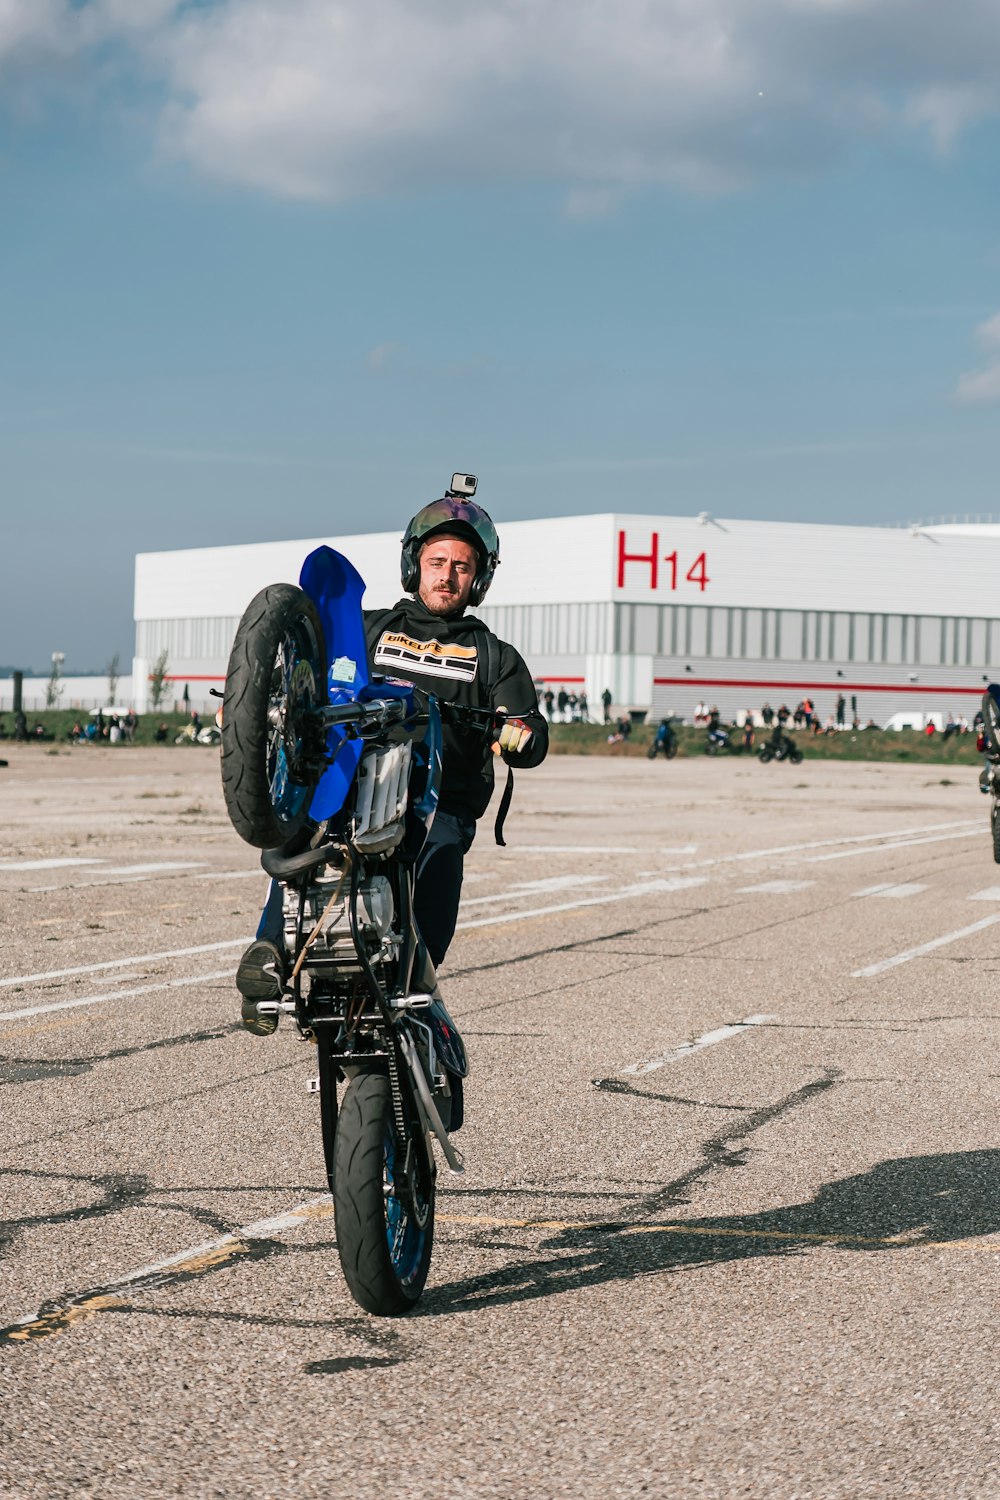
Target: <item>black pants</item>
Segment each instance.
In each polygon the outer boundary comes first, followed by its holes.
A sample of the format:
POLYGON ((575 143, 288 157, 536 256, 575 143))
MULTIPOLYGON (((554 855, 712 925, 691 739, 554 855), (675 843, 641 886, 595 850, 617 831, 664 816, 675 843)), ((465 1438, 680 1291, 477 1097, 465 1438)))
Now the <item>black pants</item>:
MULTIPOLYGON (((417 861, 415 876, 414 905, 416 921, 435 968, 442 963, 455 932, 463 879, 464 857, 470 848, 476 832, 475 820, 468 814, 438 811, 429 834, 417 861)), ((281 946, 282 940, 282 892, 278 882, 272 881, 256 935, 258 939, 267 939, 281 946)))
POLYGON ((436 969, 443 961, 455 932, 463 879, 464 859, 475 837, 476 825, 471 815, 438 811, 430 832, 417 861, 415 875, 414 908, 417 924, 436 969))

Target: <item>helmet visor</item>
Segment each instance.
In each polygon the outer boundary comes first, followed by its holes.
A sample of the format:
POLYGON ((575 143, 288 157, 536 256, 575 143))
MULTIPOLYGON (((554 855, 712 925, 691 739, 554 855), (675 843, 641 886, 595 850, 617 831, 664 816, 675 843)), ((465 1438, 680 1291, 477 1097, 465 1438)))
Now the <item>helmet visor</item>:
POLYGON ((432 533, 452 527, 459 531, 472 532, 477 544, 487 558, 496 558, 499 553, 499 539, 492 520, 483 508, 473 501, 459 498, 445 497, 430 503, 415 515, 407 529, 406 541, 418 545, 432 533))

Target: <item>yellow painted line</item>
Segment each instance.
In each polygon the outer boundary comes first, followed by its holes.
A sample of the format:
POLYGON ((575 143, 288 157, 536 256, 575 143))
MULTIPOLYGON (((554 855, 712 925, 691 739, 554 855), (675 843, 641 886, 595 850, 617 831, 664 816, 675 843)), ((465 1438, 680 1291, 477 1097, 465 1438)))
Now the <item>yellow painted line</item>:
MULTIPOLYGON (((148 1283, 163 1285, 177 1276, 201 1275, 231 1264, 240 1257, 253 1253, 253 1241, 331 1217, 334 1209, 329 1196, 309 1201, 273 1219, 257 1221, 234 1234, 140 1269, 107 1286, 0 1331, 0 1343, 24 1343, 55 1335, 105 1310, 129 1310, 129 1292, 148 1283)), ((1000 1253, 1000 1240, 944 1240, 914 1241, 908 1237, 919 1231, 911 1229, 889 1237, 874 1237, 834 1231, 829 1233, 750 1229, 692 1224, 676 1221, 608 1227, 608 1220, 587 1221, 501 1218, 485 1215, 437 1214, 438 1222, 459 1225, 552 1231, 608 1229, 609 1238, 662 1234, 710 1239, 730 1239, 841 1246, 857 1245, 930 1250, 955 1250, 1000 1253)))
POLYGON ((13 1029, 2 1033, 3 1040, 12 1037, 31 1035, 67 1027, 84 1025, 96 1018, 92 1016, 80 1016, 75 1018, 13 1029))
MULTIPOLYGON (((838 1245, 859 1244, 897 1248, 978 1250, 1000 1253, 1000 1238, 990 1241, 970 1240, 912 1240, 915 1230, 903 1231, 894 1236, 873 1237, 837 1231, 821 1232, 767 1230, 692 1224, 672 1222, 616 1226, 611 1232, 617 1237, 653 1234, 671 1234, 683 1236, 764 1240, 838 1245)), ((458 1215, 436 1214, 437 1222, 510 1228, 534 1228, 560 1231, 607 1228, 608 1220, 583 1221, 575 1220, 561 1221, 526 1219, 504 1219, 481 1215, 458 1215)))

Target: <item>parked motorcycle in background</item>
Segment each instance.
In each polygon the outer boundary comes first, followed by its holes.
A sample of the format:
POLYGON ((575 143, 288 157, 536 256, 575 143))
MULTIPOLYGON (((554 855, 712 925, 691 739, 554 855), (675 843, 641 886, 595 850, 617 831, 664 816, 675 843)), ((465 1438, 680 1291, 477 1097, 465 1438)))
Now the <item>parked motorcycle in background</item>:
POLYGON ((758 759, 765 764, 773 760, 778 761, 788 761, 793 764, 800 764, 804 758, 804 754, 797 746, 792 737, 782 732, 778 740, 774 736, 762 746, 758 753, 758 759))
POLYGON ((661 754, 668 760, 676 757, 678 748, 676 735, 674 731, 672 718, 665 718, 660 721, 654 738, 647 752, 647 758, 654 759, 661 754))
MULTIPOLYGON (((462 1082, 467 1070, 464 1046, 438 993, 435 972, 413 919, 414 864, 435 814, 440 783, 442 714, 436 699, 401 681, 369 677, 361 602, 365 584, 347 559, 325 545, 308 555, 299 585, 275 584, 258 593, 241 619, 227 670, 222 723, 222 776, 227 809, 237 834, 262 852, 261 864, 281 888, 289 972, 280 998, 256 1002, 260 1030, 269 1031, 288 1015, 302 1038, 316 1046, 322 1137, 341 1265, 351 1293, 362 1308, 379 1315, 403 1314, 419 1299, 428 1274, 433 1240, 437 1144, 451 1172, 464 1170, 448 1131, 460 1122, 462 1082)), ((449 712, 472 732, 495 735, 504 716, 454 707, 449 712)))
POLYGON ((980 776, 980 790, 991 797, 990 816, 994 861, 1000 864, 1000 684, 990 684, 983 696, 981 708, 982 728, 977 738, 977 748, 985 757, 985 764, 980 776))
POLYGON ((718 711, 713 709, 710 714, 707 725, 705 749, 706 754, 715 755, 722 753, 728 753, 737 754, 741 753, 742 747, 734 741, 729 729, 722 724, 718 711))

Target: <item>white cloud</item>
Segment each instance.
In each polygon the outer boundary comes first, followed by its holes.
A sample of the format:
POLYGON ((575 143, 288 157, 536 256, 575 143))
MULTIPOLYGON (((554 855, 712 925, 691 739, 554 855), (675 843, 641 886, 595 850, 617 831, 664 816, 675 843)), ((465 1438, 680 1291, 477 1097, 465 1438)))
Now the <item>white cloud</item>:
POLYGON ((952 8, 936 0, 654 0, 347 0, 217 0, 210 5, 161 0, 0 0, 0 65, 30 67, 115 46, 160 82, 167 98, 160 126, 163 146, 210 176, 285 195, 338 201, 362 195, 493 180, 546 180, 560 185, 572 214, 603 213, 634 185, 667 184, 700 191, 726 190, 777 172, 816 173, 854 140, 916 129, 939 150, 949 150, 971 121, 1000 113, 1000 39, 995 0, 967 0, 952 8))
POLYGON ((982 323, 975 330, 977 340, 984 348, 1000 351, 1000 312, 982 323))
POLYGON ((962 405, 980 405, 1000 403, 1000 360, 979 371, 966 373, 960 377, 956 391, 956 400, 962 405))
POLYGON ((983 405, 1000 403, 1000 312, 978 325, 975 331, 976 340, 991 356, 985 368, 965 373, 960 377, 955 392, 956 401, 964 405, 983 405))

